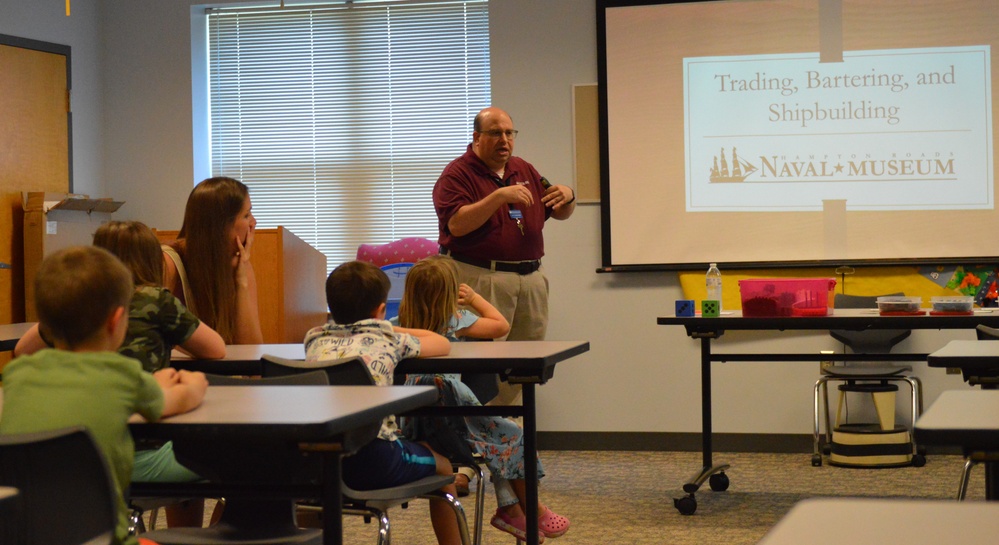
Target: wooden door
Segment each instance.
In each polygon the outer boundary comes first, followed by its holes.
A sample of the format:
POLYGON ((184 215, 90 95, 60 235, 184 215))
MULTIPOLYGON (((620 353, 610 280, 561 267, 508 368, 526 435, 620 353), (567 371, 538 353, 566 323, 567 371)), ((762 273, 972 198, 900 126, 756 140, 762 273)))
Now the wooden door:
POLYGON ((70 160, 69 47, 0 35, 0 263, 11 268, 0 268, 0 324, 24 321, 23 227, 22 191, 68 192, 72 190, 70 160))

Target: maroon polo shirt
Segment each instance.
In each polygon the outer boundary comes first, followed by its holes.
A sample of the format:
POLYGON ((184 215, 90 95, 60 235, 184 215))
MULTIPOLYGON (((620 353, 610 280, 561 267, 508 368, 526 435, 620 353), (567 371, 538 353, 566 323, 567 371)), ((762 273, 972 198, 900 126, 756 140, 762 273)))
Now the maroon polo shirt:
POLYGON ((443 171, 434 188, 433 199, 439 223, 439 244, 454 254, 483 260, 514 261, 539 260, 544 254, 542 229, 552 210, 541 202, 544 191, 539 174, 531 164, 515 156, 510 157, 505 167, 504 178, 499 178, 473 151, 470 143, 465 154, 451 162, 443 171), (534 194, 534 204, 528 207, 523 205, 503 205, 479 228, 463 236, 458 237, 451 234, 447 227, 448 221, 461 207, 480 201, 498 188, 513 184, 526 185, 534 194), (522 216, 523 233, 511 215, 511 209, 519 210, 522 216))

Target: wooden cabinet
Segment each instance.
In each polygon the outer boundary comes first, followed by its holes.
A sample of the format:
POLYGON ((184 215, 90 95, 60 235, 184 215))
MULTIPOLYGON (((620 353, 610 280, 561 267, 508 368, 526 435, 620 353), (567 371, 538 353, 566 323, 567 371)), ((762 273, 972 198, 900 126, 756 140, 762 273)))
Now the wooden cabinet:
MULTIPOLYGON (((327 313, 325 293, 326 256, 285 228, 280 227, 273 229, 256 229, 251 257, 258 285, 258 302, 264 343, 301 343, 308 329, 322 324, 326 321, 327 313)), ((163 243, 176 239, 178 231, 157 231, 157 235, 163 243)))

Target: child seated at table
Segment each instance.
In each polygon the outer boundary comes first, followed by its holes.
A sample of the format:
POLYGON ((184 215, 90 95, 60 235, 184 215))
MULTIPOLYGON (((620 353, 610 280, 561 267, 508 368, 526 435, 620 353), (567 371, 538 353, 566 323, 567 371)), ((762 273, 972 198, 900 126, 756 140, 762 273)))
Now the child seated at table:
MULTIPOLYGON (((507 335, 509 323, 495 307, 466 284, 459 284, 456 269, 450 257, 440 255, 422 259, 407 272, 402 300, 400 304, 399 323, 404 327, 425 329, 439 333, 454 342, 462 338, 493 339, 507 335)), ((484 458, 492 475, 498 507, 490 522, 494 527, 512 534, 522 541, 526 541, 526 520, 523 506, 526 500, 523 442, 523 429, 512 420, 499 417, 464 417, 464 424, 452 430, 467 443, 472 450, 484 458)), ((450 400, 456 405, 481 405, 480 401, 457 374, 409 375, 406 384, 435 385, 445 393, 441 399, 450 400)), ((538 506, 540 539, 560 537, 568 530, 570 523, 566 517, 555 513, 539 502, 538 506)), ((422 438, 423 430, 430 430, 438 423, 428 418, 407 418, 404 428, 405 432, 416 439, 422 438)), ((538 477, 544 477, 544 471, 538 462, 538 477)), ((446 419, 448 424, 462 421, 455 419, 446 419)))
MULTIPOLYGON (((306 364, 327 360, 359 356, 364 360, 378 386, 392 385, 395 366, 403 359, 422 356, 429 357, 449 354, 450 342, 434 332, 393 327, 384 317, 391 283, 384 272, 370 263, 354 261, 342 264, 331 272, 326 282, 326 295, 332 321, 309 331, 305 338, 306 364)), ((384 418, 377 437, 354 454, 343 459, 343 481, 351 488, 365 490, 394 486, 434 475, 451 475, 453 470, 448 460, 425 445, 408 441, 400 436, 395 416, 384 418)), ((429 510, 439 545, 453 545, 461 542, 457 520, 449 506, 441 501, 431 500, 429 510)), ((443 489, 454 496, 456 492, 452 483, 443 489)))
MULTIPOLYGON (((220 335, 190 312, 183 303, 162 286, 163 259, 159 241, 149 227, 139 221, 110 221, 100 226, 94 233, 94 245, 110 251, 130 270, 134 288, 128 309, 127 329, 124 341, 117 350, 119 354, 139 360, 144 370, 153 373, 170 367, 171 350, 175 347, 197 358, 213 359, 225 357, 225 344, 220 335)), ((141 448, 136 451, 132 480, 139 482, 188 482, 201 479, 198 475, 177 462, 172 450, 172 443, 168 442, 153 448, 141 448)), ((204 517, 204 500, 193 499, 169 505, 165 509, 169 526, 202 526, 204 517)), ((15 356, 33 353, 52 344, 43 339, 37 324, 24 335, 15 348, 15 356)))
MULTIPOLYGON (((129 304, 128 327, 125 340, 117 352, 139 360, 145 370, 151 373, 170 366, 171 350, 176 347, 196 358, 212 359, 225 357, 225 343, 219 334, 189 311, 181 301, 162 286, 163 262, 159 241, 149 227, 139 221, 110 221, 100 226, 94 234, 93 245, 109 250, 130 269, 135 289, 129 304)), ((29 354, 50 345, 42 338, 36 324, 21 338, 14 351, 15 356, 29 354)))
POLYGON ((154 375, 143 371, 140 362, 115 352, 124 339, 128 323, 128 306, 133 293, 132 274, 113 254, 98 247, 73 247, 56 252, 43 260, 35 281, 35 303, 41 331, 55 346, 14 360, 4 368, 3 418, 0 422, 0 434, 28 433, 81 425, 89 429, 108 461, 117 489, 118 520, 114 544, 133 544, 139 541, 128 533, 128 508, 123 498, 131 481, 134 445, 128 429, 128 419, 135 412, 149 420, 192 410, 201 403, 208 384, 203 374, 170 369, 154 375))

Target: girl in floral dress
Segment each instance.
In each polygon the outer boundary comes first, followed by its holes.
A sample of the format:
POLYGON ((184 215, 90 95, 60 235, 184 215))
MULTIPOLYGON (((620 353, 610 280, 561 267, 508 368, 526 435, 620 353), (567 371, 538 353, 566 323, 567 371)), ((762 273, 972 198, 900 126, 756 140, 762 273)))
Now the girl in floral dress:
MULTIPOLYGON (((455 266, 448 256, 431 256, 418 262, 408 271, 398 320, 401 327, 425 329, 439 333, 453 341, 463 338, 492 339, 501 337, 509 331, 509 323, 491 304, 466 285, 458 283, 455 266)), ((465 417, 457 420, 450 419, 452 431, 467 443, 471 450, 484 458, 493 477, 498 507, 490 522, 493 526, 526 541, 526 519, 523 505, 526 495, 522 428, 511 420, 499 417, 465 417)), ((435 385, 440 389, 443 403, 464 406, 481 404, 473 392, 462 382, 458 374, 409 375, 406 384, 435 385)), ((557 514, 539 502, 539 541, 561 536, 568 530, 570 523, 566 517, 557 514)), ((410 430, 417 436, 421 433, 423 419, 409 419, 407 434, 410 430)), ((538 470, 539 478, 545 475, 539 461, 538 470)), ((408 437, 417 441, 420 437, 408 437)))

